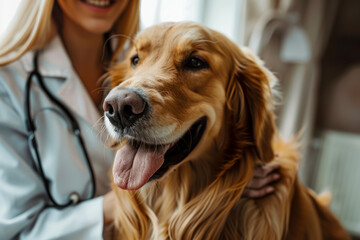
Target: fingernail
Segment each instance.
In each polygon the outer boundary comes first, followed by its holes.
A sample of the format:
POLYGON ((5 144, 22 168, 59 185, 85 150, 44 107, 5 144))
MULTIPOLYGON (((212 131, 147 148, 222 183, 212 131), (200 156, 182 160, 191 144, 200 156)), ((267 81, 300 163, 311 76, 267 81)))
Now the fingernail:
POLYGON ((270 193, 274 191, 275 190, 274 187, 267 187, 266 190, 267 193, 270 193))

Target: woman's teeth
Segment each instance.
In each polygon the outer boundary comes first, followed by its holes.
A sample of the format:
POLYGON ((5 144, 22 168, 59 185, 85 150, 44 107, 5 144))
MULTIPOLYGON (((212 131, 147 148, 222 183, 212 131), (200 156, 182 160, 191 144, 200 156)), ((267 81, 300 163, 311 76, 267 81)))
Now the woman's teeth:
POLYGON ((86 3, 96 7, 100 7, 104 8, 109 6, 111 5, 111 1, 109 0, 85 0, 86 3))

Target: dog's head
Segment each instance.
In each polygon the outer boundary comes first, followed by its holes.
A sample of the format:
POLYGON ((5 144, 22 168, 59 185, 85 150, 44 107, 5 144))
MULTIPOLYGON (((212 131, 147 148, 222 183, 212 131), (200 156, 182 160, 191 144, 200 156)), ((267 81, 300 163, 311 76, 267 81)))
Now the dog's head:
POLYGON ((271 144, 274 131, 273 125, 271 92, 272 76, 259 62, 256 58, 247 51, 242 50, 221 34, 195 23, 183 22, 181 23, 168 23, 155 26, 144 31, 136 38, 126 60, 114 66, 108 73, 108 78, 111 82, 112 89, 104 101, 105 124, 111 137, 123 145, 116 155, 113 170, 114 181, 118 187, 126 189, 138 189, 149 181, 160 178, 173 167, 178 165, 208 149, 225 128, 226 132, 233 131, 227 137, 241 136, 241 141, 248 143, 248 147, 264 161, 270 160, 273 154, 271 144))

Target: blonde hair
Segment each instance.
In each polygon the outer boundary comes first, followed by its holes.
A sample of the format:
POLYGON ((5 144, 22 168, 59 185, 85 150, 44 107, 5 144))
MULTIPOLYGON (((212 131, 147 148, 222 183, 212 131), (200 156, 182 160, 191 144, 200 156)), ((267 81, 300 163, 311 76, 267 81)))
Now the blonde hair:
MULTIPOLYGON (((41 48, 47 45, 56 34, 61 23, 57 21, 55 16, 56 12, 55 10, 56 6, 55 0, 23 0, 17 11, 17 16, 23 16, 10 24, 3 36, 0 36, 0 66, 8 64, 18 59, 29 51, 41 48)), ((133 38, 139 29, 139 0, 130 0, 126 8, 123 13, 116 22, 110 34, 120 34, 129 38, 133 38)), ((119 38, 117 46, 114 52, 113 59, 115 59, 115 56, 121 52, 125 43, 129 39, 125 38, 119 38)))

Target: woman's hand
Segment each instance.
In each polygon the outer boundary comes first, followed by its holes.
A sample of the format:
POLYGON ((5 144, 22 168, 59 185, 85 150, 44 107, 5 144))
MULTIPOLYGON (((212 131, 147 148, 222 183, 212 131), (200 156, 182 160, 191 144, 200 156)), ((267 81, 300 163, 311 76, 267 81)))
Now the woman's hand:
POLYGON ((115 210, 114 212, 115 206, 115 194, 112 192, 108 192, 110 193, 105 194, 103 198, 103 210, 104 226, 108 224, 113 222, 114 218, 115 210))
POLYGON ((275 189, 272 185, 281 177, 278 170, 280 169, 280 165, 276 164, 275 165, 271 164, 273 165, 257 165, 255 168, 254 176, 252 180, 248 183, 242 195, 242 197, 254 198, 259 198, 264 197, 274 192, 276 190, 275 189))

